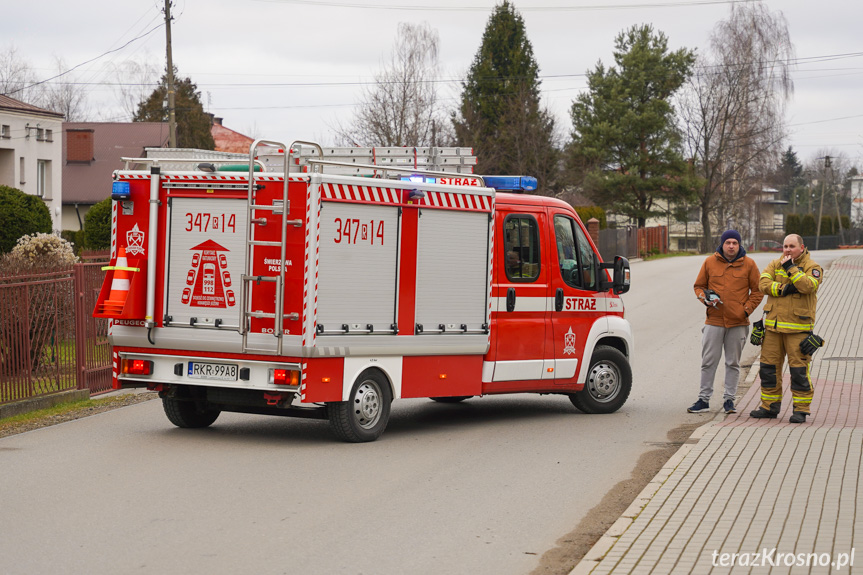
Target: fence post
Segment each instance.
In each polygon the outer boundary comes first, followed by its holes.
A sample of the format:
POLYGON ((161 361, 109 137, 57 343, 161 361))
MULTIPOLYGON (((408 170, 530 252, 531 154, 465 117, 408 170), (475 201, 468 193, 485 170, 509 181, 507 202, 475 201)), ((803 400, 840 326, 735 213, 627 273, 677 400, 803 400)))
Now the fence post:
POLYGON ((87 343, 86 332, 86 316, 83 311, 84 305, 84 266, 81 262, 73 265, 74 289, 75 336, 76 370, 76 385, 77 389, 81 390, 89 387, 85 380, 86 360, 86 347, 87 343))
POLYGON ((588 233, 596 246, 599 247, 599 233, 600 223, 597 218, 590 218, 587 223, 588 233))

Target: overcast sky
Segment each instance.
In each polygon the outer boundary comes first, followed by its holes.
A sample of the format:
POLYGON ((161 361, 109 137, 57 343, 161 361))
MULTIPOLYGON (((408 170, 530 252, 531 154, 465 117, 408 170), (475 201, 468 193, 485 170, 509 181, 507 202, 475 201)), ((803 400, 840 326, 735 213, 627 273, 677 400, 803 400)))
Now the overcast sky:
MULTIPOLYGON (((223 118, 225 126, 254 136, 287 142, 300 139, 332 143, 331 127, 349 122, 364 83, 368 83, 391 51, 398 22, 429 23, 440 35, 442 77, 441 98, 446 107, 456 106, 461 81, 478 49, 494 0, 174 0, 173 59, 182 76, 190 76, 202 92, 205 109, 223 118)), ((164 69, 165 38, 162 11, 165 0, 31 0, 27 2, 4 2, 0 23, 0 51, 14 46, 43 79, 53 74, 57 55, 70 67, 98 58, 67 76, 88 85, 92 113, 102 120, 125 121, 112 83, 119 81, 109 68, 126 60, 146 61, 164 69)), ((803 161, 825 153, 842 154, 859 166, 863 162, 863 4, 860 0, 767 0, 770 10, 783 12, 799 59, 793 74, 796 94, 788 109, 789 142, 803 161)), ((700 0, 521 0, 513 3, 522 13, 540 70, 544 102, 555 115, 561 135, 566 136, 571 128, 568 110, 574 97, 586 87, 584 73, 600 60, 609 66, 615 35, 634 24, 649 23, 669 37, 670 47, 706 48, 712 26, 730 13, 731 2, 700 0)))

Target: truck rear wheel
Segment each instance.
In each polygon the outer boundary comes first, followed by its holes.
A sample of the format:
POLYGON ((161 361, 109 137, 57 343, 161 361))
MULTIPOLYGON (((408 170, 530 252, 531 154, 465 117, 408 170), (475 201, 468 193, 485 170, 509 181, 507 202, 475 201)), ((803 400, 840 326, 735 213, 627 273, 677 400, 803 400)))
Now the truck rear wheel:
POLYGON ((216 409, 204 409, 199 401, 184 400, 168 397, 162 398, 164 411, 171 422, 178 427, 183 428, 201 428, 209 426, 218 418, 220 411, 216 409))
POLYGON ((342 440, 353 443, 374 441, 383 433, 388 422, 391 407, 392 395, 387 379, 377 370, 370 369, 361 373, 353 385, 348 401, 328 403, 328 418, 334 432, 342 440))
POLYGON ((576 408, 585 413, 594 414, 615 412, 623 406, 626 401, 631 390, 632 380, 631 369, 625 356, 618 349, 608 346, 600 345, 594 350, 584 389, 569 396, 572 403, 576 408))

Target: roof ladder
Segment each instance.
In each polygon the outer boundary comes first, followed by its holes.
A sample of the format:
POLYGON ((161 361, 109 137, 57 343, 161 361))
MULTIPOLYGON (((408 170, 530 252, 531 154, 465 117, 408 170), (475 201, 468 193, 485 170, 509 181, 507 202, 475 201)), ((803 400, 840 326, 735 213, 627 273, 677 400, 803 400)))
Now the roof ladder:
MULTIPOLYGON (((293 150, 278 142, 258 139, 250 145, 249 162, 247 209, 246 267, 242 279, 242 315, 240 325, 242 337, 242 350, 265 354, 283 355, 284 329, 285 263, 289 206, 288 194, 289 184, 289 171, 293 150), (274 201, 271 205, 257 204, 256 195, 260 186, 255 183, 254 172, 258 145, 276 146, 284 151, 285 157, 283 173, 283 190, 281 205, 274 201), (253 215, 256 210, 277 212, 281 209, 280 241, 262 241, 254 239, 254 226, 253 215), (280 258, 279 273, 274 276, 252 276, 254 246, 279 247, 280 258), (261 282, 270 282, 275 283, 276 300, 274 313, 269 313, 251 310, 251 284, 261 282), (276 345, 272 347, 260 348, 249 347, 249 333, 252 318, 273 319, 272 335, 276 338, 276 345)), ((299 313, 291 313, 292 319, 300 320, 299 313)), ((305 142, 296 142, 304 144, 318 146, 305 142)))

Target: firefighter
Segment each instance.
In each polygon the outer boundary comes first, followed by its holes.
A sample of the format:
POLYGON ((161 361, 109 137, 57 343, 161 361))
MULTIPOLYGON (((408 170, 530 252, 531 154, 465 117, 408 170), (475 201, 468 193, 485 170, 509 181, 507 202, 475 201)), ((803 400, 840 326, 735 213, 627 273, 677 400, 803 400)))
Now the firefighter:
POLYGON ((721 235, 719 248, 704 261, 693 287, 697 297, 706 307, 706 320, 702 330, 702 355, 700 388, 698 400, 686 410, 690 413, 708 412, 710 399, 713 393, 713 381, 723 350, 725 355, 725 372, 723 409, 727 413, 735 413, 734 401, 739 380, 740 358, 748 334, 749 316, 758 306, 764 297, 758 288, 759 271, 755 262, 747 256, 741 245, 741 235, 735 230, 727 230, 721 235))
POLYGON ((799 235, 791 234, 784 239, 782 257, 771 262, 760 276, 759 289, 768 296, 764 308, 765 315, 764 322, 765 331, 760 362, 761 396, 761 407, 749 413, 752 418, 776 418, 781 408, 783 363, 786 355, 790 369, 793 412, 789 421, 793 423, 804 423, 809 413, 814 390, 809 374, 809 367, 814 351, 823 344, 823 340, 812 333, 815 322, 817 291, 823 276, 822 268, 812 260, 799 235))

